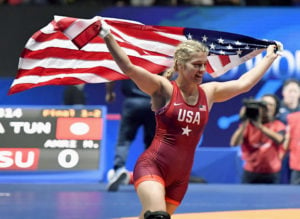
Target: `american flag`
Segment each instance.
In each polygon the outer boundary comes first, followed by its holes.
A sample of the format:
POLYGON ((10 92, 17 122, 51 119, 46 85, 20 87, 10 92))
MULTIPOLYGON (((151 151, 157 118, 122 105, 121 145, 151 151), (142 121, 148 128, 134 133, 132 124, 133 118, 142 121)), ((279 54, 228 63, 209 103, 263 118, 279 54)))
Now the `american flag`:
POLYGON ((172 57, 176 46, 181 42, 187 39, 196 39, 204 43, 209 47, 210 51, 208 58, 207 72, 214 77, 220 76, 232 68, 239 65, 261 53, 269 44, 275 44, 275 41, 261 40, 243 35, 217 31, 191 28, 145 25, 141 23, 134 21, 111 18, 103 18, 96 16, 91 19, 83 19, 60 16, 54 16, 54 19, 47 25, 32 35, 26 44, 24 49, 20 56, 17 74, 9 90, 9 95, 36 87, 47 85, 64 85, 88 83, 100 83, 124 79, 128 78, 119 68, 113 60, 103 40, 98 35, 100 27, 100 19, 104 19, 111 29, 112 33, 120 45, 125 51, 133 63, 142 67, 155 74, 162 72, 172 65, 173 61, 172 57))

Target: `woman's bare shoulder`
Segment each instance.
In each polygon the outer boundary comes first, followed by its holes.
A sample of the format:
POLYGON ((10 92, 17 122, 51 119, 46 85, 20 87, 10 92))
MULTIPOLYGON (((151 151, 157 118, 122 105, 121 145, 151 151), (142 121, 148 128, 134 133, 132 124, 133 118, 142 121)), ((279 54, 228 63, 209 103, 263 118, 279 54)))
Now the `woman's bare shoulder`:
POLYGON ((220 83, 221 82, 207 82, 200 85, 200 86, 203 90, 206 96, 208 105, 209 105, 209 108, 211 108, 214 102, 215 91, 217 87, 220 83))
POLYGON ((211 92, 218 86, 219 82, 211 81, 213 82, 207 82, 200 85, 201 88, 206 92, 211 92))

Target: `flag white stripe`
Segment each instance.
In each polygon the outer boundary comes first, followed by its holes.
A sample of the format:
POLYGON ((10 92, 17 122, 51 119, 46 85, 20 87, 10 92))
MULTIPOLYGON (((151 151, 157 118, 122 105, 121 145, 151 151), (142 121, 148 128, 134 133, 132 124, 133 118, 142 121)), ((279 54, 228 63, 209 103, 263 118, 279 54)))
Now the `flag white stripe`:
POLYGON ((155 32, 158 33, 158 34, 163 36, 166 37, 180 41, 184 41, 187 40, 187 37, 183 35, 171 34, 172 33, 159 32, 155 32))
POLYGON ((44 27, 40 29, 41 32, 45 34, 52 34, 56 32, 56 30, 54 30, 54 27, 52 23, 50 23, 44 27))
POLYGON ((101 20, 102 19, 104 19, 106 21, 110 20, 113 21, 118 21, 122 22, 127 23, 137 24, 144 25, 143 23, 137 21, 131 20, 129 20, 117 18, 105 17, 97 16, 95 16, 101 20))
POLYGON ((57 15, 54 15, 54 18, 55 22, 58 22, 63 19, 67 18, 69 17, 57 15))
POLYGON ((251 59, 264 51, 264 49, 258 49, 260 50, 255 50, 246 55, 242 57, 241 58, 241 63, 246 61, 250 59, 251 59))
POLYGON ((21 69, 28 70, 38 67, 51 68, 61 69, 70 68, 77 69, 86 68, 90 68, 102 66, 108 67, 113 70, 118 72, 121 73, 121 69, 117 66, 113 60, 95 60, 91 61, 87 60, 71 59, 66 60, 66 59, 55 58, 35 59, 23 58, 25 59, 21 58, 20 59, 21 64, 22 62, 21 69))
MULTIPOLYGON (((242 64, 240 63, 242 62, 237 60, 237 56, 235 59, 232 55, 232 57, 229 57, 234 59, 234 62, 231 62, 219 69, 215 68, 213 69, 217 69, 211 74, 212 76, 213 77, 217 77, 223 75, 225 71, 226 72, 237 66, 237 64, 242 64), (236 63, 237 62, 239 63, 236 63)), ((262 50, 255 50, 247 55, 239 58, 241 60, 241 59, 243 60, 242 63, 251 59, 261 53, 262 50), (244 58, 247 57, 246 59, 244 58)), ((215 62, 214 63, 215 65, 215 62)))
POLYGON ((131 44, 136 46, 145 50, 149 50, 149 51, 161 53, 166 55, 171 56, 175 53, 174 52, 175 49, 173 45, 171 45, 155 41, 145 40, 130 36, 125 33, 120 31, 117 29, 113 27, 111 27, 111 29, 114 33, 115 32, 121 36, 124 41, 131 43, 131 44))
POLYGON ((31 38, 30 38, 28 42, 25 46, 25 48, 35 51, 41 50, 46 48, 53 47, 68 49, 74 50, 78 50, 78 48, 72 42, 72 41, 60 39, 53 39, 48 41, 42 42, 37 42, 35 39, 31 38))
POLYGON ((231 62, 233 66, 236 66, 240 64, 240 59, 238 55, 231 55, 229 56, 230 60, 230 64, 231 62))
POLYGON ((208 60, 214 72, 218 69, 223 69, 223 65, 220 60, 219 56, 215 55, 210 55, 212 56, 208 56, 208 60))
POLYGON ((76 73, 72 74, 58 74, 50 76, 38 76, 36 75, 24 76, 20 78, 15 79, 12 84, 12 86, 18 85, 21 84, 36 84, 45 82, 56 79, 65 78, 77 78, 88 83, 99 83, 108 82, 109 80, 98 75, 93 73, 83 73, 85 74, 79 73, 76 73))

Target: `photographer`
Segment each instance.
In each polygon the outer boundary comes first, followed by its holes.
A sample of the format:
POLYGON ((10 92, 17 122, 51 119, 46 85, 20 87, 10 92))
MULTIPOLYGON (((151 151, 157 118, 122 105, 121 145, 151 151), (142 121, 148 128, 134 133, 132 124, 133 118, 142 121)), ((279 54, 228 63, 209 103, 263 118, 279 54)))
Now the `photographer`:
POLYGON ((282 122, 276 119, 276 115, 278 112, 280 103, 279 98, 272 94, 267 94, 262 97, 260 101, 256 101, 251 99, 244 101, 244 104, 240 111, 241 123, 238 128, 233 134, 231 138, 230 145, 235 146, 241 145, 242 153, 242 157, 245 162, 244 166, 244 170, 242 178, 242 183, 259 183, 272 184, 279 183, 279 173, 281 169, 281 160, 284 154, 284 149, 282 143, 284 142, 285 126, 282 122))

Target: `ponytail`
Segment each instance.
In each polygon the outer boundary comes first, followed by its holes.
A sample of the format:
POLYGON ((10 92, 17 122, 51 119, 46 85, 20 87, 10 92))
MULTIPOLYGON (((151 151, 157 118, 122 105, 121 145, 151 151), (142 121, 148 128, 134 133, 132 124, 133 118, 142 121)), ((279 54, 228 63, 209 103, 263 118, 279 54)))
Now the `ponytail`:
POLYGON ((165 77, 169 80, 171 80, 175 72, 175 71, 174 67, 171 67, 165 71, 163 75, 165 77))

